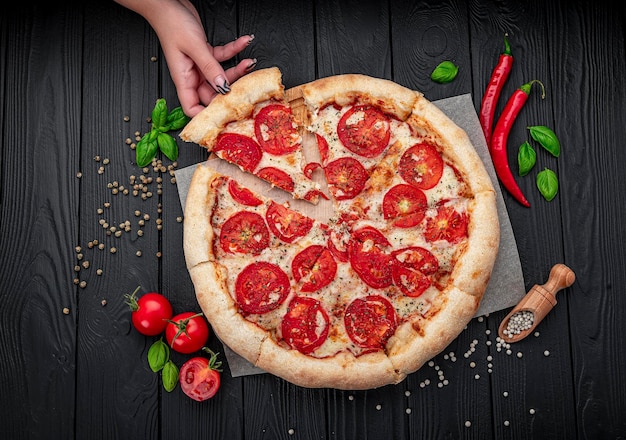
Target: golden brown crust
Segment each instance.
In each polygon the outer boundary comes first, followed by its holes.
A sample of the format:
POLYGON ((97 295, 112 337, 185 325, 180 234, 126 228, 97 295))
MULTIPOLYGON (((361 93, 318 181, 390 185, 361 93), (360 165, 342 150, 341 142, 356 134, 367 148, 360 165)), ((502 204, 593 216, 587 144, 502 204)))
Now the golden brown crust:
POLYGON ((224 128, 230 122, 242 120, 251 116, 255 108, 255 104, 272 99, 280 100, 284 99, 284 87, 282 83, 282 74, 278 68, 273 67, 255 71, 243 76, 231 85, 231 91, 225 95, 217 95, 208 106, 192 119, 185 127, 180 134, 181 139, 188 142, 194 142, 205 147, 210 151, 213 147, 216 137, 224 128))
POLYGON ((373 104, 385 112, 394 115, 401 120, 405 120, 411 113, 416 101, 421 93, 411 90, 389 80, 358 74, 343 74, 319 79, 301 86, 303 98, 310 111, 314 113, 326 104, 335 103, 339 105, 347 105, 352 104, 356 101, 362 104, 373 104))
POLYGON ((214 237, 214 233, 211 223, 211 217, 212 209, 215 203, 215 193, 209 189, 213 180, 220 176, 203 164, 199 164, 194 172, 186 198, 183 237, 183 243, 187 268, 190 269, 200 263, 215 260, 212 245, 214 237))

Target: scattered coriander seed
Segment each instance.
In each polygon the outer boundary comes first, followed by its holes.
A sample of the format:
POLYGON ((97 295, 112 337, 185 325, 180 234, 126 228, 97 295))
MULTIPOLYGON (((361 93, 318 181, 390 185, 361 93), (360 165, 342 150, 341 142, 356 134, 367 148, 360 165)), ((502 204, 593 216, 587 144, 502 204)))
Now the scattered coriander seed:
POLYGON ((137 252, 136 250, 136 256, 139 257, 143 254, 142 253, 139 249, 137 252))
POLYGON ((70 311, 70 309, 66 307, 64 308, 63 308, 62 312, 64 313, 62 314, 69 315, 70 311))
POLYGON ((73 281, 74 284, 77 285, 81 282, 80 281, 78 278, 74 278, 73 281))
POLYGON ((110 253, 114 254, 115 252, 116 254, 117 250, 115 247, 111 247, 110 249, 110 253))
POLYGON ((130 138, 126 138, 125 142, 128 146, 129 145, 132 143, 132 139, 130 138))
POLYGON ((156 256, 157 258, 161 258, 162 256, 162 252, 158 251, 156 254, 156 256))
POLYGON ((142 213, 138 210, 135 210, 134 212, 135 216, 139 217, 141 214, 142 213))
POLYGON ((101 302, 102 307, 103 306, 106 306, 107 302, 104 298, 101 302))
POLYGON ((103 158, 103 162, 106 166, 107 163, 108 165, 110 161, 109 158, 105 158, 104 160, 103 158))
POLYGON ((95 156, 94 157, 94 161, 99 162, 101 159, 102 158, 98 155, 97 155, 95 156))
POLYGON ((183 219, 181 216, 178 216, 176 219, 177 222, 180 223, 184 220, 183 219))
POLYGON ((84 261, 82 264, 82 265, 85 269, 89 268, 90 264, 89 261, 84 261))
POLYGON ((130 117, 128 116, 124 116, 123 120, 126 122, 129 122, 130 121, 130 117))
POLYGON ((97 211, 97 213, 101 215, 104 212, 102 208, 98 208, 97 211))
POLYGON ((80 282, 79 287, 84 289, 85 288, 87 284, 86 281, 85 282, 84 280, 80 282))
POLYGON ((91 242, 88 242, 88 248, 91 249, 95 246, 94 245, 93 241, 89 241, 91 242))
POLYGON ((103 270, 101 269, 97 269, 96 274, 100 276, 101 275, 103 274, 103 270))
POLYGON ((99 251, 100 250, 103 250, 105 247, 104 243, 100 243, 98 246, 99 251))
POLYGON ((157 57, 155 56, 151 56, 150 60, 153 62, 156 62, 157 61, 157 57))
POLYGON ((144 235, 144 231, 140 229, 140 230, 137 231, 137 235, 139 236, 143 236, 144 235))
POLYGON ((110 208, 111 204, 110 202, 105 202, 104 205, 105 208, 110 208))
POLYGON ((77 272, 81 271, 80 270, 80 266, 79 265, 75 265, 74 267, 74 271, 77 272))
POLYGON ((98 174, 102 174, 104 173, 104 169, 103 167, 99 167, 98 170, 98 174))
POLYGON ((81 173, 80 171, 76 173, 76 177, 79 178, 83 177, 82 176, 82 171, 81 173))
POLYGON ((96 239, 94 239, 93 242, 94 245, 98 245, 99 243, 100 242, 96 239))
POLYGON ((116 231, 114 235, 119 238, 121 236, 122 232, 123 231, 119 230, 117 231, 116 231))
POLYGON ((78 260, 82 260, 83 259, 83 255, 82 253, 78 253, 76 256, 78 260))

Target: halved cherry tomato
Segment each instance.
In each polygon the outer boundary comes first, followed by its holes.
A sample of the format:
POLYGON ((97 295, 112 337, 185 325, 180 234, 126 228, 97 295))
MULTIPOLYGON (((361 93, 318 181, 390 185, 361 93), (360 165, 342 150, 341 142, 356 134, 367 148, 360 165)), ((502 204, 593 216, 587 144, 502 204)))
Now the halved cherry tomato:
POLYGON ((259 163, 262 156, 262 151, 258 143, 251 138, 240 134, 232 133, 223 133, 218 136, 212 151, 216 153, 221 158, 237 165, 245 171, 252 173, 259 163))
POLYGON ((435 217, 427 219, 425 231, 425 237, 427 241, 431 242, 439 240, 445 240, 451 243, 457 243, 468 236, 468 218, 467 214, 457 212, 452 206, 443 206, 439 208, 435 217))
POLYGON ((256 213, 247 211, 240 211, 227 219, 222 226, 220 233, 220 245, 223 250, 228 253, 238 253, 258 255, 269 245, 269 231, 262 216, 256 213))
POLYGON ((363 189, 368 176, 367 172, 361 163, 356 159, 349 157, 342 157, 327 164, 324 168, 325 175, 329 186, 329 189, 337 200, 342 200, 351 199, 357 196, 363 189))
POLYGON ((187 354, 200 350, 206 343, 209 337, 209 329, 208 324, 202 313, 184 312, 173 317, 168 323, 165 330, 166 339, 170 347, 177 352, 187 354))
POLYGON ((361 156, 371 158, 377 156, 387 147, 390 137, 390 122, 388 117, 383 113, 374 107, 367 105, 357 105, 349 109, 340 119, 338 123, 337 130, 338 136, 343 145, 349 150, 361 156))
POLYGON ((313 219, 305 216, 281 204, 272 202, 268 208, 266 215, 267 224, 274 235, 284 242, 291 243, 309 232, 313 225, 313 219))
POLYGON ((321 302, 314 298, 308 297, 296 297, 289 303, 288 310, 282 321, 281 328, 283 339, 292 347, 305 354, 310 353, 320 346, 327 339, 329 331, 329 318, 321 302))
POLYGON ((294 188, 294 183, 292 178, 285 172, 277 168, 273 167, 266 167, 259 170, 256 174, 257 176, 267 181, 273 185, 284 190, 288 192, 293 192, 294 188))
POLYGON ((179 375, 179 382, 184 393, 191 398, 197 401, 203 401, 211 398, 216 394, 220 387, 221 380, 220 371, 221 362, 217 360, 217 354, 205 347, 203 349, 210 353, 211 357, 210 359, 198 356, 187 360, 181 367, 179 375))
POLYGON ((263 202, 259 198, 255 196, 253 192, 237 183, 234 179, 229 179, 228 184, 228 189, 230 194, 236 202, 248 206, 260 206, 263 202))
POLYGON ((388 339, 394 334, 398 324, 398 318, 394 308, 388 300, 381 296, 374 295, 370 295, 363 298, 356 298, 346 309, 344 317, 344 323, 348 334, 350 338, 354 343, 363 348, 380 349, 384 347, 388 339))
POLYGON ((398 172, 403 179, 408 183, 420 189, 424 190, 432 188, 438 183, 442 176, 443 172, 443 160, 441 154, 432 145, 425 143, 421 143, 413 146, 404 153, 401 158, 398 167, 398 172))
POLYGON ((391 188, 384 196, 382 206, 384 219, 393 219, 393 225, 402 228, 408 228, 418 225, 424 218, 428 205, 427 198, 423 191, 413 186, 406 184, 398 184, 391 188))
POLYGON ((297 128, 292 119, 292 112, 290 107, 278 104, 270 104, 261 109, 255 118, 255 135, 261 147, 265 151, 274 155, 282 155, 296 151, 300 145, 300 137, 297 131, 297 128))
POLYGON ((300 291, 305 292, 314 292, 328 285, 335 277, 337 269, 337 265, 329 249, 320 245, 311 245, 298 253, 294 258, 292 262, 292 272, 295 280, 298 282, 302 281, 300 287, 300 291))
POLYGON ((278 266, 269 262, 259 261, 251 264, 245 267, 238 275, 235 284, 235 291, 237 303, 244 313, 249 314, 263 314, 275 309, 281 305, 287 297, 290 291, 290 283, 287 274, 278 266))
POLYGON ((153 292, 148 292, 137 299, 136 294, 140 288, 139 285, 131 295, 125 295, 127 300, 126 303, 131 308, 131 320, 136 330, 140 333, 147 336, 152 336, 157 335, 163 332, 173 314, 173 310, 170 302, 166 297, 159 293, 153 292))

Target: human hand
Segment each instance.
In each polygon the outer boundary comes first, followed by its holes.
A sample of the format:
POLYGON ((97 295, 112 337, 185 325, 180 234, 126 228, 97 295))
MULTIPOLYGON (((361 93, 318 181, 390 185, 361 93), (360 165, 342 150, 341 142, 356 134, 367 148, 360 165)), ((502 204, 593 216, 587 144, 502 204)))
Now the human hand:
POLYGON ((247 47, 254 38, 254 35, 245 35, 222 46, 213 46, 206 41, 206 34, 198 12, 189 0, 114 0, 120 4, 142 15, 154 29, 159 39, 182 109, 187 116, 193 117, 205 108, 218 93, 223 94, 230 92, 230 84, 256 67, 256 59, 245 58, 235 66, 225 70, 220 63, 231 59, 247 47))

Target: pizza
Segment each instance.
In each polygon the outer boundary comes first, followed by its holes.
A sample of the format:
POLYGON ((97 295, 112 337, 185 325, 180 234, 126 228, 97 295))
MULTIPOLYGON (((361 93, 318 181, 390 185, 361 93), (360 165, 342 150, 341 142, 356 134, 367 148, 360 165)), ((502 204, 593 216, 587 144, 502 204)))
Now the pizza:
MULTIPOLYGON (((264 109, 276 104, 295 107, 289 116, 302 138, 314 140, 318 162, 308 162, 300 149, 302 163, 291 169, 293 180, 307 182, 318 169, 327 185, 309 188, 320 193, 319 200, 278 201, 262 190, 242 184, 239 179, 215 170, 209 160, 195 168, 185 202, 184 247, 186 262, 200 306, 220 340, 254 365, 299 386, 314 388, 367 389, 398 383, 447 347, 460 333, 476 313, 490 277, 499 244, 499 228, 494 187, 466 133, 421 94, 388 80, 357 74, 346 74, 323 78, 271 96, 249 89, 238 79, 216 108, 251 109, 245 116, 234 110, 220 116, 222 124, 210 124, 213 103, 190 122, 203 146, 215 150, 219 137, 227 133, 252 134, 249 126, 264 109), (330 214, 322 220, 295 206, 297 201, 321 210, 320 204, 328 202, 330 214)), ((265 84, 265 77, 274 78, 276 68, 249 73, 248 83, 265 84)), ((270 123, 263 138, 280 138, 270 123)))

